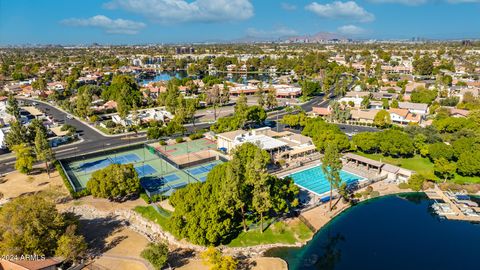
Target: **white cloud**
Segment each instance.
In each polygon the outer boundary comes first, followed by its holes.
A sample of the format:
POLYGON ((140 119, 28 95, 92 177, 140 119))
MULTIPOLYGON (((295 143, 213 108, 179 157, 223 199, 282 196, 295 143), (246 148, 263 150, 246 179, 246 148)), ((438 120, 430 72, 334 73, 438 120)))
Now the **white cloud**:
POLYGON ((129 20, 121 19, 111 19, 103 15, 97 15, 92 17, 83 19, 77 18, 72 18, 66 19, 62 21, 63 24, 72 26, 93 27, 97 27, 103 29, 105 32, 113 34, 135 34, 146 26, 144 23, 129 20))
POLYGON ((345 25, 340 27, 336 30, 340 33, 346 35, 360 35, 366 33, 366 30, 363 28, 353 25, 345 25))
POLYGON ((254 28, 248 28, 246 32, 247 37, 264 38, 275 38, 287 36, 290 36, 298 34, 295 30, 289 28, 283 27, 279 27, 272 30, 261 30, 254 28))
POLYGON ((352 1, 343 2, 339 1, 335 1, 327 4, 320 4, 316 2, 313 2, 305 7, 308 10, 313 12, 321 17, 333 19, 346 19, 353 20, 361 22, 369 22, 374 20, 375 16, 371 13, 367 12, 364 8, 358 5, 352 1))
POLYGON ((249 0, 196 0, 192 1, 180 0, 112 0, 103 6, 109 9, 121 9, 143 15, 153 21, 166 24, 170 23, 189 22, 219 22, 245 20, 254 16, 254 10, 253 6, 249 0))
POLYGON ((428 2, 430 0, 369 0, 369 2, 381 4, 386 3, 395 3, 407 5, 411 6, 415 6, 424 4, 428 2))
POLYGON ((283 10, 292 11, 297 9, 297 6, 296 5, 284 2, 282 2, 281 5, 281 7, 283 10))

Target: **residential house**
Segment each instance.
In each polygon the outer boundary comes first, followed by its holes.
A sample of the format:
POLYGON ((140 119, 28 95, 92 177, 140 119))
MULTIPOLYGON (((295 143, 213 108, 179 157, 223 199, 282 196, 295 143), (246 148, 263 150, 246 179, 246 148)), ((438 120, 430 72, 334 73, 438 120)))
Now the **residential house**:
POLYGON ((462 109, 452 108, 450 110, 450 116, 458 118, 463 117, 467 117, 470 112, 470 111, 462 109))
POLYGON ((27 259, 11 260, 0 259, 0 270, 55 270, 60 269, 59 267, 62 262, 62 260, 55 258, 36 259, 32 259, 26 258, 27 259))
POLYGON ((391 114, 390 115, 392 123, 396 124, 405 125, 411 123, 420 123, 422 118, 421 119, 421 115, 412 113, 407 110, 408 109, 395 108, 391 108, 387 111, 391 114))
POLYGON ((406 109, 410 112, 414 114, 418 114, 425 115, 428 113, 428 104, 422 103, 403 102, 399 102, 398 104, 400 109, 406 109))
POLYGON ((330 108, 318 107, 312 107, 312 114, 315 116, 326 117, 330 115, 331 113, 331 112, 330 108))
POLYGON ((383 109, 383 102, 381 101, 370 101, 368 108, 370 109, 379 110, 383 109))
POLYGON ((356 109, 358 110, 351 110, 350 112, 351 116, 351 120, 358 122, 365 123, 373 123, 376 115, 380 110, 362 110, 356 109))

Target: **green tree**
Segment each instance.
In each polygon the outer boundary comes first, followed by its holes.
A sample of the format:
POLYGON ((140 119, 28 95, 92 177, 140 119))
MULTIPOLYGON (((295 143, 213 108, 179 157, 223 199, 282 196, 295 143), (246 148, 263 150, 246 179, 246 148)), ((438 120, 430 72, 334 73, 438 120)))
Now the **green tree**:
POLYGON ((112 164, 105 168, 94 172, 87 184, 87 188, 91 193, 95 197, 107 198, 111 200, 116 199, 121 199, 138 193, 140 189, 140 182, 137 173, 132 164, 112 164))
POLYGON ((263 108, 265 105, 265 103, 264 90, 262 85, 259 85, 258 87, 258 91, 255 92, 255 96, 257 97, 257 102, 259 106, 263 108))
POLYGON ((391 118, 389 112, 385 110, 381 110, 379 111, 378 111, 374 118, 374 123, 377 127, 384 128, 385 128, 391 125, 391 118))
POLYGON ((67 218, 67 214, 60 214, 57 210, 53 202, 40 195, 30 195, 16 198, 2 206, 0 213, 0 254, 5 255, 18 255, 33 254, 49 256, 53 256, 60 244, 66 240, 59 241, 66 232, 67 227, 72 225, 77 221, 67 218))
POLYGON ((353 136, 352 139, 353 144, 360 150, 363 152, 368 153, 373 153, 377 151, 378 149, 378 139, 375 132, 362 132, 353 136))
POLYGON ((335 144, 340 152, 350 148, 350 143, 347 136, 341 131, 339 127, 333 124, 326 123, 325 121, 318 117, 316 118, 311 118, 307 120, 304 128, 302 132, 303 135, 311 137, 318 151, 324 152, 327 145, 331 144, 335 144))
POLYGON ((433 65, 433 58, 429 57, 431 56, 426 55, 426 56, 420 58, 416 60, 414 60, 412 64, 414 69, 414 72, 419 75, 432 75, 434 66, 433 65))
POLYGON ((15 145, 19 145, 24 143, 27 144, 29 143, 29 137, 28 139, 27 129, 22 125, 20 121, 11 121, 10 124, 10 131, 6 134, 5 139, 5 143, 8 148, 12 150, 15 145))
POLYGON ((408 183, 409 187, 415 191, 418 191, 422 189, 423 187, 423 183, 425 182, 425 178, 423 175, 416 173, 417 174, 413 174, 408 180, 408 183))
POLYGON ((309 97, 321 92, 321 85, 319 82, 315 81, 314 81, 305 80, 301 82, 302 94, 305 97, 309 97))
POLYGON ((437 142, 439 143, 435 143, 428 146, 428 153, 431 161, 433 161, 437 160, 441 158, 451 161, 453 158, 455 154, 454 150, 453 150, 452 146, 446 144, 442 142, 437 142))
POLYGON ((75 111, 77 115, 83 118, 87 118, 87 117, 92 115, 91 105, 93 93, 93 86, 83 86, 78 89, 77 96, 77 98, 75 102, 75 111))
POLYGON ((269 211, 272 207, 271 195, 269 191, 269 186, 267 182, 267 175, 262 175, 258 180, 254 182, 253 186, 252 197, 252 207, 260 216, 260 225, 261 225, 260 229, 263 234, 264 228, 263 224, 264 218, 264 214, 269 211))
POLYGON ((246 118, 248 111, 247 98, 245 94, 241 94, 239 98, 237 99, 236 104, 234 108, 234 111, 235 115, 244 121, 246 120, 246 118))
POLYGON ((426 89, 423 87, 419 87, 412 91, 411 96, 410 98, 412 102, 417 103, 425 103, 430 104, 436 99, 437 95, 437 90, 430 90, 426 89))
POLYGON ((476 151, 474 152, 466 152, 461 154, 457 162, 457 164, 458 172, 463 175, 468 176, 476 176, 480 175, 480 151, 476 151))
POLYGON ((47 173, 50 179, 49 161, 50 162, 51 162, 55 159, 54 153, 51 148, 49 142, 48 142, 46 134, 42 129, 38 128, 36 133, 35 140, 35 151, 37 160, 45 162, 45 166, 47 173))
POLYGON ((18 102, 15 98, 13 94, 9 94, 7 101, 7 104, 6 109, 7 113, 13 116, 18 123, 20 120, 20 108, 18 104, 18 102))
POLYGON ((58 239, 56 253, 55 251, 55 256, 62 257, 65 261, 72 262, 78 262, 82 258, 86 257, 87 245, 83 236, 77 234, 76 230, 77 226, 75 225, 71 225, 66 228, 65 233, 58 239))
POLYGON ((207 103, 212 105, 214 113, 214 121, 218 120, 217 119, 217 110, 222 101, 222 93, 219 86, 218 85, 214 85, 213 87, 209 89, 206 93, 206 101, 207 103))
POLYGON ((456 164, 445 159, 445 158, 442 157, 434 161, 434 172, 437 176, 446 181, 446 180, 451 179, 453 178, 456 170, 456 164))
POLYGON ((32 88, 35 90, 40 90, 44 91, 46 89, 47 85, 44 79, 40 77, 36 79, 32 84, 32 88))
POLYGON ((141 252, 141 257, 150 262, 154 268, 154 269, 159 270, 161 270, 165 265, 167 261, 168 257, 168 252, 169 252, 167 244, 166 244, 162 242, 160 243, 149 243, 147 247, 141 252))
POLYGON ((410 156, 414 154, 415 150, 413 143, 413 139, 407 134, 401 131, 395 130, 386 130, 376 135, 378 140, 379 150, 385 155, 389 155, 395 157, 404 156, 410 156))
POLYGON ((222 253, 218 250, 213 247, 209 247, 208 249, 203 252, 202 251, 201 257, 211 266, 210 270, 236 270, 237 268, 238 263, 233 257, 229 256, 222 255, 222 253))
POLYGON ((16 155, 15 168, 16 169, 22 173, 27 174, 32 171, 33 164, 35 159, 34 158, 33 151, 31 147, 26 144, 22 144, 16 145, 12 147, 12 149, 16 155))
POLYGON ((361 108, 363 109, 367 109, 370 105, 370 98, 372 97, 368 96, 364 96, 361 102, 361 108))
POLYGON ((267 116, 266 112, 265 111, 262 107, 258 106, 249 106, 247 110, 247 114, 246 119, 248 122, 252 122, 256 124, 260 124, 263 123, 267 116))
POLYGON ((398 100, 393 100, 390 106, 392 108, 398 108, 399 106, 398 100))
POLYGON ((322 170, 325 175, 328 182, 330 186, 330 191, 329 206, 331 212, 332 210, 332 204, 333 188, 339 188, 341 183, 340 172, 343 166, 340 153, 336 145, 330 144, 326 147, 324 155, 322 158, 322 170))
POLYGON ((266 102, 265 103, 267 108, 270 110, 278 106, 278 102, 276 96, 276 90, 272 87, 270 87, 267 92, 266 102))

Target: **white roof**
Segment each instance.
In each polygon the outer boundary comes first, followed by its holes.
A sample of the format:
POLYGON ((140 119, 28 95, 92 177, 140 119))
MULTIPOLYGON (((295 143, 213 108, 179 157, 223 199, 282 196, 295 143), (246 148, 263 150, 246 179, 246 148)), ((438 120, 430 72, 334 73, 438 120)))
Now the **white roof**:
POLYGON ((287 145, 288 144, 284 142, 277 139, 275 139, 265 135, 255 135, 243 134, 235 137, 234 141, 233 139, 233 144, 236 146, 240 145, 244 143, 249 142, 259 146, 261 148, 265 150, 269 150, 279 148, 287 145))

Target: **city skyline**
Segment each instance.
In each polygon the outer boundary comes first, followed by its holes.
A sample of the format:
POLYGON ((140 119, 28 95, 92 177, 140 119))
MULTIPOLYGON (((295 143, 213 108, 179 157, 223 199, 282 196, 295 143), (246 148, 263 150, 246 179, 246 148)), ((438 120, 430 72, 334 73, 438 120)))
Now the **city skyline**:
POLYGON ((248 0, 197 0, 193 1, 175 0, 94 0, 86 2, 63 2, 47 0, 30 2, 25 0, 0 2, 0 45, 33 44, 88 44, 92 43, 109 44, 181 43, 196 42, 228 42, 244 40, 276 40, 287 37, 301 35, 309 35, 321 32, 334 33, 344 37, 356 39, 408 39, 414 37, 433 39, 480 38, 480 20, 475 18, 480 10, 480 0, 376 0, 354 1, 280 1, 266 0, 262 1, 248 0))

